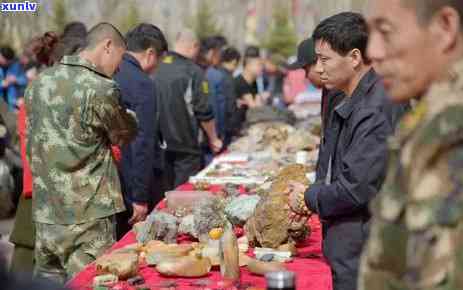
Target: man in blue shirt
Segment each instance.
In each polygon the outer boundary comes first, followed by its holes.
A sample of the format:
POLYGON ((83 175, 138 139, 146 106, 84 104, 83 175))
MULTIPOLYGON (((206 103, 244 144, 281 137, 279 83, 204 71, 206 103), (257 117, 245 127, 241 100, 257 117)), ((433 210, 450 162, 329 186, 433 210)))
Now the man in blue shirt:
POLYGON ((216 123, 217 132, 219 136, 223 140, 226 146, 230 142, 231 138, 227 132, 227 116, 230 106, 230 102, 233 102, 236 98, 234 86, 233 74, 239 63, 241 56, 237 49, 231 47, 227 47, 221 51, 220 64, 216 67, 208 69, 207 74, 210 90, 210 95, 209 97, 211 106, 212 106, 216 123))
POLYGON ((7 46, 5 46, 0 48, 0 94, 8 104, 9 111, 14 111, 17 106, 17 101, 20 97, 20 92, 24 91, 24 89, 27 85, 28 80, 18 60, 16 59, 15 54, 12 48, 7 46))
POLYGON ((144 220, 149 210, 164 197, 160 188, 159 171, 162 167, 157 157, 160 150, 159 145, 160 140, 158 115, 156 108, 156 92, 154 82, 149 76, 156 68, 160 58, 167 49, 167 43, 162 32, 154 25, 142 23, 127 33, 126 38, 128 50, 124 56, 118 72, 114 78, 120 87, 122 94, 122 101, 128 108, 136 113, 138 121, 138 133, 134 141, 122 148, 122 156, 120 172, 125 203, 128 211, 118 216, 118 238, 122 237, 134 223, 144 220))

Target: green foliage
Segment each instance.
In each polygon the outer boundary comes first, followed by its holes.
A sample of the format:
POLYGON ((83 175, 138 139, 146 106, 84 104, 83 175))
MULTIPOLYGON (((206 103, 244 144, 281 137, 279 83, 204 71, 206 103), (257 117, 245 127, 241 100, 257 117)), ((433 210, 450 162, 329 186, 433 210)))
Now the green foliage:
POLYGON ((208 0, 201 0, 197 11, 193 18, 188 21, 188 25, 192 27, 199 39, 202 39, 207 37, 217 35, 222 33, 221 28, 217 24, 217 22, 213 14, 213 8, 208 0))
POLYGON ((134 1, 130 2, 130 6, 128 8, 128 12, 124 19, 121 22, 120 29, 123 34, 124 32, 124 34, 137 25, 141 22, 140 18, 140 14, 138 9, 134 2, 132 2, 134 1))
POLYGON ((68 15, 66 9, 66 5, 65 0, 54 0, 53 5, 52 11, 52 15, 53 27, 54 27, 56 31, 58 31, 62 32, 65 26, 68 22, 68 15))
POLYGON ((262 46, 267 49, 272 53, 281 55, 287 58, 295 54, 296 50, 297 42, 297 35, 295 31, 294 26, 289 17, 289 10, 287 6, 282 6, 274 8, 273 17, 271 27, 269 32, 265 38, 262 46))

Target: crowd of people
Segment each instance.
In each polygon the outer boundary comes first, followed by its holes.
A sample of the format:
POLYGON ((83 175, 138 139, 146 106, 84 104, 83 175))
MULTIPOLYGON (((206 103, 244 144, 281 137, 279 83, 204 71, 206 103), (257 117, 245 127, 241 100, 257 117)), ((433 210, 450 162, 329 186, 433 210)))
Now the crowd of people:
MULTIPOLYGON (((242 56, 238 49, 228 45, 226 38, 218 35, 199 40, 193 31, 186 28, 178 33, 171 49, 162 31, 154 25, 142 22, 123 36, 111 23, 101 23, 88 30, 80 21, 67 24, 62 34, 51 31, 28 42, 18 57, 10 46, 0 47, 2 91, 2 125, 5 130, 3 141, 8 153, 5 174, 13 184, 3 192, 12 192, 12 202, 17 205, 14 228, 10 238, 15 248, 10 269, 12 273, 30 273, 63 283, 97 257, 115 241, 125 235, 136 222, 143 221, 156 204, 164 198, 164 193, 177 187, 199 172, 215 155, 224 151, 233 139, 241 134, 246 122, 246 112, 250 108, 274 105, 282 110, 291 104, 283 99, 283 82, 290 67, 281 59, 263 58, 261 48, 249 46, 242 56)), ((309 80, 303 80, 304 86, 300 93, 308 88, 309 80)), ((5 216, 10 207, 5 205, 5 216)))
MULTIPOLYGON (((242 133, 251 109, 267 107, 282 110, 295 103, 321 99, 322 135, 316 172, 316 181, 307 188, 303 184, 293 183, 288 194, 293 219, 317 213, 323 225, 323 253, 332 270, 334 290, 463 289, 461 273, 463 170, 463 3, 455 0, 371 0, 365 15, 349 12, 337 14, 319 22, 312 36, 299 44, 296 61, 285 66, 278 55, 263 56, 261 49, 251 45, 242 54, 221 36, 200 39, 189 29, 180 30, 170 48, 162 31, 154 25, 142 22, 123 36, 111 23, 99 23, 88 31, 82 23, 70 23, 62 34, 49 32, 30 41, 18 58, 10 47, 0 47, 0 67, 2 118, 0 126, 1 152, 5 160, 7 183, 21 190, 11 242, 15 244, 11 273, 30 273, 63 284, 99 256, 136 223, 143 220, 167 192, 186 182, 242 133), (285 88, 298 72, 307 86, 297 96, 285 88), (14 160, 18 153, 23 161, 14 160)), ((10 283, 22 283, 0 271, 0 276, 10 283)))

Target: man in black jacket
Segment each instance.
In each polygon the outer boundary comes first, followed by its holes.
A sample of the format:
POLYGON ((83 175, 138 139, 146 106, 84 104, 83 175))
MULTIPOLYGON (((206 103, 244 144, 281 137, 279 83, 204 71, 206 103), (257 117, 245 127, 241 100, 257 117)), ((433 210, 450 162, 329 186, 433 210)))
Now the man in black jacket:
POLYGON ((144 220, 149 210, 164 197, 161 191, 158 170, 159 161, 155 157, 159 149, 159 121, 156 117, 156 93, 153 80, 148 76, 157 68, 158 60, 167 48, 167 43, 161 31, 155 25, 142 23, 128 32, 126 36, 128 51, 124 56, 118 72, 114 78, 121 90, 122 101, 128 108, 136 113, 138 121, 138 132, 135 140, 121 149, 122 155, 120 170, 122 188, 127 211, 117 216, 117 234, 120 239, 131 227, 134 223, 144 220))
POLYGON ((387 155, 387 139, 393 132, 398 119, 404 111, 404 106, 394 105, 388 101, 382 82, 371 66, 365 52, 368 40, 367 24, 361 15, 349 12, 336 15, 325 20, 319 24, 313 35, 317 57, 316 69, 320 74, 325 87, 330 90, 341 90, 346 96, 335 108, 329 117, 323 154, 328 161, 326 171, 321 169, 316 181, 305 191, 300 185, 294 184, 290 197, 290 205, 293 209, 304 202, 309 211, 317 213, 322 221, 324 234, 323 247, 324 254, 332 268, 334 290, 356 290, 360 254, 367 238, 370 215, 368 211, 368 203, 378 192, 383 182, 386 171, 387 155))
POLYGON ((202 160, 199 140, 201 128, 205 133, 213 153, 218 153, 222 148, 222 142, 216 134, 215 123, 212 109, 209 104, 208 96, 209 92, 209 86, 206 80, 204 72, 193 60, 197 57, 199 49, 199 42, 194 32, 186 29, 177 34, 174 50, 168 53, 163 59, 155 75, 155 82, 158 93, 161 132, 167 146, 165 157, 165 176, 167 189, 172 189, 188 181, 189 177, 200 171, 202 160))

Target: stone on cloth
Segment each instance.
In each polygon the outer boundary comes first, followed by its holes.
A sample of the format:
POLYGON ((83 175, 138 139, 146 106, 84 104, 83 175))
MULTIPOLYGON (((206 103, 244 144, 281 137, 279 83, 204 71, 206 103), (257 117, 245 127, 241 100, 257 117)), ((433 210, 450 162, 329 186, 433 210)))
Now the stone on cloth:
POLYGON ((238 197, 231 200, 227 205, 225 209, 225 212, 228 218, 233 225, 242 225, 246 223, 246 222, 253 214, 257 205, 261 199, 258 195, 243 195, 238 197))
POLYGON ((112 274, 117 275, 119 279, 124 280, 131 277, 136 276, 138 272, 138 255, 131 253, 118 253, 114 254, 108 254, 103 256, 96 261, 96 270, 98 275, 105 274, 112 274))
POLYGON ((158 211, 153 211, 147 218, 144 222, 137 223, 134 227, 136 234, 137 240, 141 243, 145 243, 151 240, 161 240, 167 243, 175 243, 178 231, 178 219, 174 216, 170 214, 164 212, 158 211))

